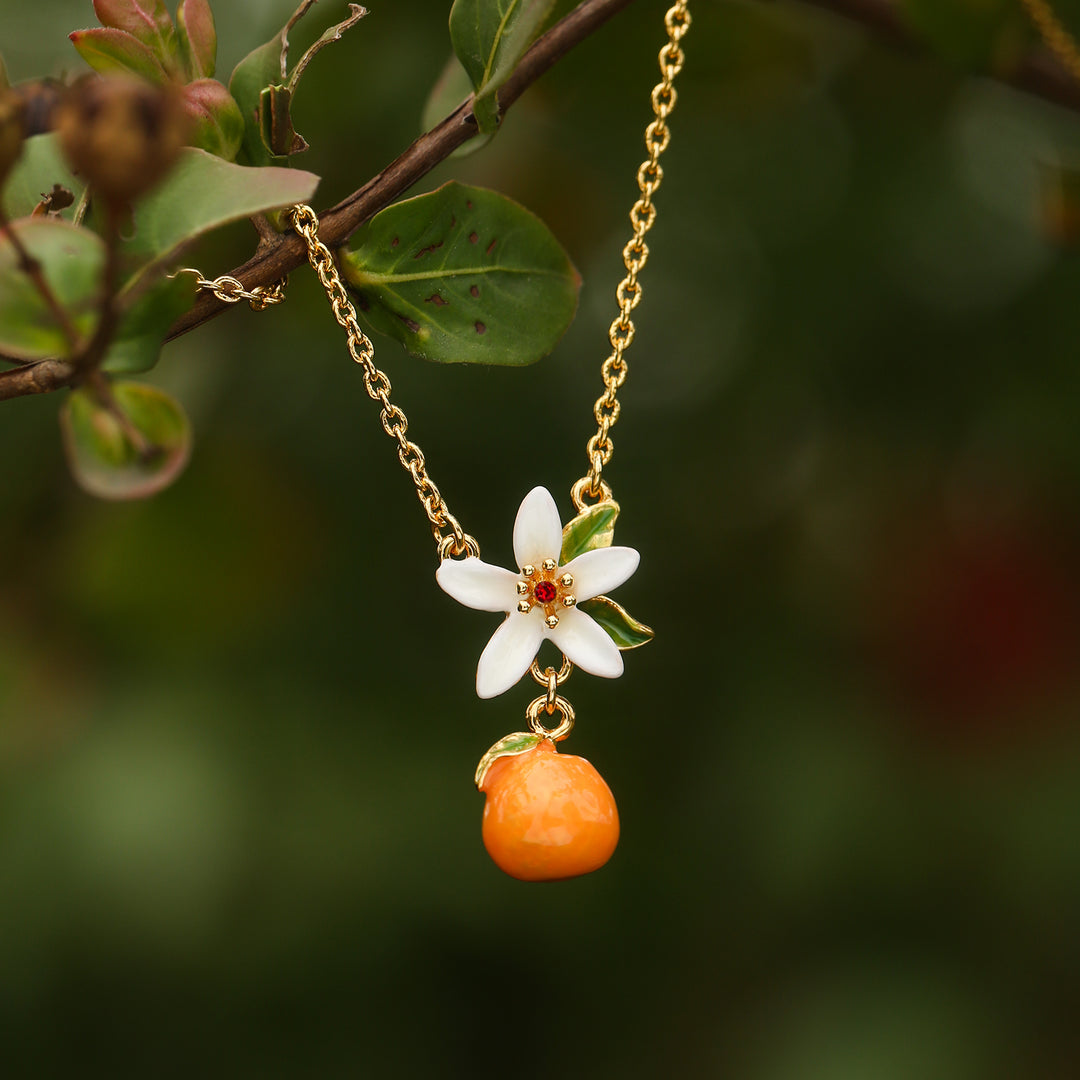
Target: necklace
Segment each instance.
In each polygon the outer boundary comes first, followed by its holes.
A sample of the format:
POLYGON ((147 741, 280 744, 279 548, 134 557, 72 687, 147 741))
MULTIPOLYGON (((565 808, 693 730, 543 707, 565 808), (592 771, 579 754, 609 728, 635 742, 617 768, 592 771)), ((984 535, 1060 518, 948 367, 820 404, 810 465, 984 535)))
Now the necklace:
MULTIPOLYGON (((654 633, 605 594, 628 580, 639 564, 637 551, 612 544, 619 508, 602 473, 614 454, 611 432, 621 413, 617 393, 628 375, 625 354, 635 338, 631 314, 643 297, 639 277, 649 257, 645 237, 657 218, 653 198, 664 177, 659 160, 671 141, 668 119, 677 102, 674 80, 685 64, 681 40, 691 25, 687 0, 677 0, 665 14, 666 40, 658 55, 661 79, 650 92, 653 116, 645 131, 646 158, 636 171, 640 196, 629 211, 632 234, 622 253, 626 274, 615 289, 619 313, 608 330, 611 351, 600 366, 604 389, 592 408, 597 427, 587 444, 588 470, 569 489, 576 515, 563 526, 554 498, 544 487, 534 487, 522 501, 513 527, 514 571, 483 562, 478 541, 464 530, 430 475, 422 449, 409 435, 407 414, 391 400, 392 383, 375 362, 374 345, 361 328, 332 252, 318 236, 318 215, 304 203, 289 207, 286 218, 305 243, 308 260, 328 297, 335 320, 345 332, 349 353, 361 369, 366 393, 379 405, 382 429, 396 442, 399 461, 411 478, 430 525, 440 561, 435 578, 442 589, 465 606, 505 617, 481 653, 476 675, 476 690, 481 699, 502 695, 528 672, 544 691, 526 707, 526 728, 499 739, 481 758, 474 783, 486 795, 482 839, 499 868, 521 880, 560 880, 591 872, 607 863, 619 839, 619 819, 613 795, 595 768, 585 759, 556 751, 574 727, 575 710, 560 691, 575 666, 597 677, 616 678, 623 672, 622 652, 648 642, 654 633), (559 667, 540 668, 535 656, 546 639, 563 654, 559 667)), ((237 281, 208 281, 199 276, 199 286, 264 305, 281 299, 273 290, 255 296, 236 291, 237 281)))

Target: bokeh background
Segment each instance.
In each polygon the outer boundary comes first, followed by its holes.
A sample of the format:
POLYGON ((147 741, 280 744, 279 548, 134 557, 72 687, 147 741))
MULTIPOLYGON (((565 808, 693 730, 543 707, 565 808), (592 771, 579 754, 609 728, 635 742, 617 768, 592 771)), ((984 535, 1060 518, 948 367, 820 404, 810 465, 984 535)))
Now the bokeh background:
MULTIPOLYGON (((296 271, 285 306, 260 314, 238 309, 169 346, 152 378, 183 401, 197 432, 192 464, 175 487, 146 503, 107 505, 77 491, 62 462, 54 396, 5 403, 0 426, 0 1020, 5 1076, 731 1077, 737 1080, 981 1080, 1080 1076, 1076 973, 1080 957, 1080 364, 1080 259, 1067 190, 1080 147, 1080 118, 919 51, 893 51, 851 24, 798 4, 703 2, 695 13, 610 478, 623 508, 617 539, 642 550, 642 568, 619 598, 659 633, 614 683, 577 675, 567 688, 580 718, 569 749, 593 760, 619 797, 624 839, 610 866, 589 878, 538 888, 503 878, 483 853, 472 768, 491 741, 520 727, 528 686, 483 703, 472 694, 473 667, 491 626, 438 591, 427 526, 312 277, 296 271)), ((522 494, 542 482, 569 514, 568 486, 582 471, 645 120, 664 3, 640 0, 529 91, 486 151, 441 167, 418 191, 453 177, 503 190, 547 219, 584 275, 579 317, 554 355, 526 370, 440 369, 375 342, 442 491, 492 561, 509 561, 511 522, 522 494)), ((316 203, 330 206, 406 146, 448 48, 446 0, 372 0, 369 19, 315 62, 298 94, 296 125, 314 147, 299 164, 325 177, 316 203)), ((14 79, 79 68, 65 32, 94 22, 89 3, 4 4, 0 40, 14 79)), ((222 73, 284 22, 290 2, 217 3, 222 73)), ((191 257, 205 272, 223 273, 252 249, 247 225, 226 231, 191 257)), ((299 43, 341 13, 327 1, 299 43)))

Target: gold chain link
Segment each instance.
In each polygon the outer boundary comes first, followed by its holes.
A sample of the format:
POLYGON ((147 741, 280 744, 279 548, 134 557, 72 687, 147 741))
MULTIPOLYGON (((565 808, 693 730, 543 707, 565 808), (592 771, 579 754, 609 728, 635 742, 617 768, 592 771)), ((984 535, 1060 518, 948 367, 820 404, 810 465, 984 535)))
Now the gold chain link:
POLYGON ((614 449, 610 431, 619 419, 621 407, 616 394, 625 381, 628 369, 624 354, 634 340, 635 326, 629 315, 642 299, 642 287, 638 277, 647 262, 649 251, 643 239, 656 220, 656 208, 652 198, 662 183, 663 171, 658 161, 670 143, 670 133, 667 120, 675 106, 677 95, 673 84, 686 59, 680 43, 691 23, 687 0, 678 0, 665 14, 668 41, 660 50, 658 60, 662 78, 650 93, 654 117, 646 129, 645 142, 649 157, 638 168, 637 181, 641 195, 629 213, 633 236, 622 252, 627 274, 616 288, 616 295, 620 314, 610 325, 608 336, 613 351, 602 364, 601 373, 605 389, 593 407, 598 429, 587 443, 588 473, 574 484, 570 492, 579 511, 584 510, 588 499, 598 500, 611 498, 611 488, 602 478, 603 468, 609 463, 614 449))
POLYGON ((405 413, 390 401, 391 385, 389 377, 374 364, 374 349, 370 340, 359 326, 354 309, 338 272, 332 251, 318 238, 318 217, 310 207, 301 204, 288 209, 287 214, 295 229, 305 242, 309 262, 327 294, 335 319, 346 332, 350 355, 363 370, 363 380, 368 395, 382 406, 380 418, 384 431, 397 441, 399 461, 411 476, 429 521, 441 558, 456 555, 479 555, 479 545, 474 538, 464 533, 458 521, 450 512, 439 490, 428 474, 423 453, 417 444, 406 438, 408 423, 405 413))
POLYGON ((1021 0, 1022 5, 1047 46, 1076 80, 1080 83, 1080 51, 1074 38, 1066 29, 1046 0, 1021 0))
POLYGON ((261 311, 268 307, 284 301, 287 277, 279 280, 267 286, 257 286, 250 291, 244 289, 242 282, 230 275, 224 275, 214 279, 205 279, 199 270, 190 267, 177 270, 170 278, 182 273, 193 274, 196 279, 196 290, 212 292, 217 299, 230 304, 248 301, 253 310, 261 311))

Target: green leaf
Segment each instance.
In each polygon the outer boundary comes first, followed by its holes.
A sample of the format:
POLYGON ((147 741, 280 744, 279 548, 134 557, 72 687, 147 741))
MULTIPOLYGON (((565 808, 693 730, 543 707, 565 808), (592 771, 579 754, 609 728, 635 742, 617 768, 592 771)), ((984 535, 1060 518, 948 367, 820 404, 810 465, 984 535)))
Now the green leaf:
POLYGON ((182 151, 177 164, 164 181, 135 205, 133 234, 121 245, 122 254, 132 269, 166 261, 180 246, 211 230, 231 221, 310 199, 318 183, 318 177, 305 171, 275 167, 249 168, 231 163, 198 149, 189 148, 182 151))
POLYGON ((189 274, 181 274, 173 278, 165 278, 133 302, 122 292, 119 298, 121 306, 131 303, 122 318, 102 365, 103 369, 112 373, 134 373, 148 371, 156 365, 166 336, 173 322, 193 305, 196 295, 195 279, 189 274))
POLYGON ((508 78, 536 36, 554 4, 554 0, 455 0, 449 19, 451 40, 455 53, 468 74, 475 92, 474 114, 481 132, 492 133, 498 125, 497 90, 508 78))
MULTIPOLYGON (((17 220, 9 225, 30 257, 36 260, 53 295, 64 310, 77 335, 84 341, 92 333, 98 322, 102 274, 105 261, 105 244, 94 232, 57 219, 38 217, 17 220)), ((53 311, 21 264, 18 252, 6 233, 0 232, 0 352, 21 359, 70 356, 71 345, 53 311)))
POLYGON ((379 213, 355 235, 356 248, 341 255, 342 272, 356 293, 362 314, 371 326, 398 339, 412 355, 444 363, 466 362, 508 365, 530 364, 551 351, 574 317, 580 280, 568 257, 546 226, 527 210, 496 192, 450 182, 431 193, 403 201, 379 213))
MULTIPOLYGON (((429 131, 465 101, 473 91, 469 76, 455 55, 451 54, 444 68, 431 91, 422 113, 421 124, 424 131, 429 131)), ((451 157, 464 157, 477 151, 490 141, 492 134, 476 135, 454 151, 451 157)))
POLYGON ((27 138, 24 142, 22 152, 4 186, 2 196, 6 216, 11 219, 29 216, 45 195, 50 192, 56 183, 72 192, 77 203, 85 185, 74 176, 60 152, 57 137, 50 133, 27 138))
POLYGON ((243 156, 250 165, 267 165, 274 159, 262 137, 261 96, 264 88, 284 81, 281 33, 268 42, 249 53, 234 69, 230 78, 229 91, 237 102, 244 120, 243 156))
POLYGON ((631 617, 619 604, 605 596, 599 596, 582 602, 578 605, 579 609, 594 619, 609 635, 620 650, 628 650, 644 644, 653 639, 654 631, 631 617))
POLYGON ((112 404, 106 405, 88 386, 71 392, 61 409, 60 421, 66 455, 75 480, 90 494, 109 499, 130 499, 146 497, 168 486, 184 468, 190 452, 191 434, 188 420, 178 403, 160 389, 132 382, 118 382, 111 386, 112 404))
POLYGON ((210 78, 215 74, 217 39, 213 16, 207 0, 181 0, 177 10, 176 23, 180 55, 190 79, 210 78))
POLYGON ((168 77, 165 69, 152 51, 144 44, 124 31, 108 28, 93 28, 71 32, 69 37, 77 51, 90 67, 102 74, 126 73, 138 76, 156 84, 164 84, 168 77))
POLYGON ((532 750, 543 741, 542 736, 531 732, 515 732, 500 739, 485 753, 478 764, 474 779, 477 788, 483 791, 483 783, 492 764, 499 758, 521 754, 532 750))
POLYGON ((587 508, 564 526, 562 548, 559 563, 563 566, 579 555, 587 551, 610 546, 613 541, 614 526, 620 507, 612 500, 606 500, 587 508))

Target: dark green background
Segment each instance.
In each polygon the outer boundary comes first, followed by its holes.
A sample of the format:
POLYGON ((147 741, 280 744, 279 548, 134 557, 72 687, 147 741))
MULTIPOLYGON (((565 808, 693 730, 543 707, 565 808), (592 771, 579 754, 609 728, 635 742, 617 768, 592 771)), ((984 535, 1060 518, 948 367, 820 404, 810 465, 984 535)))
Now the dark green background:
MULTIPOLYGON (((1080 263, 1056 194, 1080 145, 1080 119, 930 57, 887 50, 851 25, 802 6, 702 1, 691 34, 610 477, 623 509, 616 538, 641 550, 643 566, 618 597, 659 633, 614 683, 577 674, 567 688, 580 720, 569 748, 593 760, 619 797, 624 839, 608 868, 590 878, 539 888, 503 878, 483 853, 472 768, 488 744, 521 725, 528 685, 487 703, 473 696, 474 663, 497 618, 465 610, 438 591, 426 523, 311 275, 298 269, 281 309, 233 312, 168 347, 153 379, 183 400, 197 432, 192 465, 174 488, 147 503, 110 506, 77 491, 62 462, 54 396, 4 403, 0 428, 0 1023, 5 1076, 731 1077, 737 1080, 974 1080, 1076 1076, 1080 797, 1078 640, 1080 524, 1080 263)), ((550 222, 584 276, 579 317, 554 355, 528 370, 439 369, 375 342, 442 491, 492 561, 509 563, 512 516, 529 487, 546 484, 569 514, 568 485, 581 474, 648 107, 663 5, 640 0, 530 91, 483 154, 443 166, 422 189, 452 177, 504 190, 550 222)), ((318 206, 340 199, 407 145, 448 45, 445 2, 371 0, 372 15, 311 67, 297 98, 296 123, 313 148, 299 163, 324 176, 318 206)), ((65 32, 93 22, 89 4, 3 5, 0 45, 15 79, 80 67, 65 32)), ((290 3, 218 4, 222 72, 281 25, 290 3)), ((251 251, 251 230, 240 225, 192 256, 204 272, 222 273, 251 251)), ((341 17, 328 1, 310 19, 341 17)))

